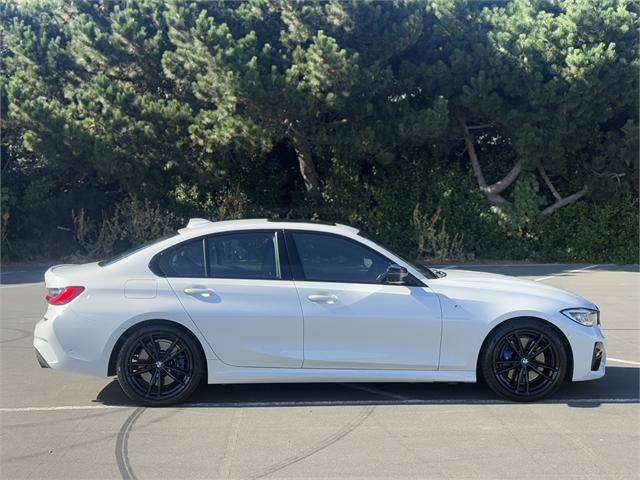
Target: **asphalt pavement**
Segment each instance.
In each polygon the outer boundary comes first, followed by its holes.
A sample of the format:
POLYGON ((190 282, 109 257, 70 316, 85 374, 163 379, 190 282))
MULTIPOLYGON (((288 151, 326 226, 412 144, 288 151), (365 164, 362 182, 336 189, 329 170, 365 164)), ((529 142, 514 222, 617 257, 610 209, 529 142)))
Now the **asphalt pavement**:
POLYGON ((450 267, 515 275, 562 287, 590 299, 600 307, 609 354, 605 379, 565 385, 549 400, 531 404, 517 404, 497 399, 484 385, 442 384, 293 384, 202 386, 187 405, 171 408, 138 408, 129 402, 114 379, 93 378, 38 367, 31 344, 33 327, 45 310, 43 275, 46 265, 5 267, 0 274, 0 478, 62 479, 83 478, 156 478, 179 479, 204 478, 294 478, 367 479, 484 478, 488 479, 543 478, 585 478, 638 479, 640 469, 640 276, 637 265, 485 264, 450 267))

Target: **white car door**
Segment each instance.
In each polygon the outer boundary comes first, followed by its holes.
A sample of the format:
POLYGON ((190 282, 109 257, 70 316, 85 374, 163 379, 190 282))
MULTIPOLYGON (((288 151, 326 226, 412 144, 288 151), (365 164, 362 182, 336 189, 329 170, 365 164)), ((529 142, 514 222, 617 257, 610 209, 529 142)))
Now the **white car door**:
POLYGON ((286 262, 280 262, 284 243, 281 232, 270 230, 253 230, 216 234, 184 243, 163 252, 156 260, 158 269, 164 273, 183 306, 221 361, 231 366, 300 368, 303 360, 303 329, 301 306, 286 262))
POLYGON ((302 231, 291 231, 286 234, 295 281, 303 311, 304 323, 304 368, 385 369, 409 369, 434 370, 438 368, 441 333, 441 310, 437 295, 414 278, 409 276, 405 285, 386 285, 381 279, 391 261, 380 253, 350 238, 322 232, 302 231))

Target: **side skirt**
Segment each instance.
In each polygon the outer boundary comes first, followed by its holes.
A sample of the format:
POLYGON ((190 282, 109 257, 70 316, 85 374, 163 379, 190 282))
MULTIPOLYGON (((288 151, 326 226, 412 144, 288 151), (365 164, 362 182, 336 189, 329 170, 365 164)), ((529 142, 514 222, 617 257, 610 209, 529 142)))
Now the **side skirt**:
POLYGON ((288 368, 231 367, 218 360, 208 359, 208 384, 258 383, 306 383, 359 382, 453 382, 476 383, 476 371, 436 371, 414 370, 375 370, 288 368))

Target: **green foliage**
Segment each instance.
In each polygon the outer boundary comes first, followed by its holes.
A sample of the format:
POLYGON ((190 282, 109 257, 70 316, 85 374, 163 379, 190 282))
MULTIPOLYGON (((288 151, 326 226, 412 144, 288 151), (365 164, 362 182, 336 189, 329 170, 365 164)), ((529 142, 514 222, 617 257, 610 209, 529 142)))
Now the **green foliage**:
POLYGON ((605 261, 637 261, 638 245, 638 34, 640 19, 638 4, 630 0, 577 0, 522 0, 477 2, 452 0, 378 2, 354 0, 307 1, 259 0, 240 2, 42 0, 35 2, 8 1, 0 4, 3 37, 0 79, 2 146, 2 255, 17 259, 70 255, 79 250, 92 257, 157 234, 152 218, 174 212, 165 226, 192 215, 225 218, 260 216, 320 218, 354 224, 408 256, 605 261), (142 229, 126 224, 126 214, 152 222, 142 229), (559 199, 572 199, 556 209, 559 199))
POLYGON ((591 204, 585 202, 574 204, 557 211, 554 215, 538 220, 536 241, 531 246, 531 258, 542 261, 616 263, 639 263, 639 247, 638 243, 640 236, 638 211, 638 200, 627 197, 614 202, 591 204))

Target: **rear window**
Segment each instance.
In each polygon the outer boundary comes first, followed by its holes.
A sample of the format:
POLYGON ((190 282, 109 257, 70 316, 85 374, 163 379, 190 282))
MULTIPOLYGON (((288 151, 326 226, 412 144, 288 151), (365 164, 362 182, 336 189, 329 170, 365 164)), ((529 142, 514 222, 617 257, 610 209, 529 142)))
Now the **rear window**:
POLYGON ((163 252, 157 257, 158 267, 163 274, 168 277, 182 277, 191 278, 206 277, 204 258, 203 239, 200 238, 177 246, 169 249, 163 252))
POLYGON ((98 266, 105 267, 111 265, 120 261, 130 256, 151 246, 173 237, 177 235, 176 233, 172 233, 153 240, 151 240, 133 248, 127 250, 107 259, 98 262, 98 266))

